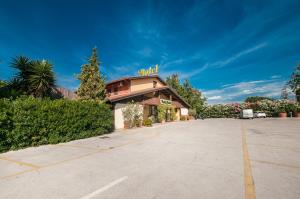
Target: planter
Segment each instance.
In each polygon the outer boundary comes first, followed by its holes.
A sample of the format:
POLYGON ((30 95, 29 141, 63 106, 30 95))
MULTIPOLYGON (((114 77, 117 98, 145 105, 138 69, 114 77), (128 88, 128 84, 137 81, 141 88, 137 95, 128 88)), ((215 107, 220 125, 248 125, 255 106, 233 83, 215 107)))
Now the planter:
POLYGON ((285 112, 280 112, 279 115, 280 118, 286 118, 287 117, 287 113, 285 112))
POLYGON ((125 120, 124 124, 124 128, 127 129, 131 128, 130 127, 130 122, 126 122, 125 120))
POLYGON ((295 113, 295 116, 298 118, 300 118, 300 112, 296 112, 298 113, 295 113))

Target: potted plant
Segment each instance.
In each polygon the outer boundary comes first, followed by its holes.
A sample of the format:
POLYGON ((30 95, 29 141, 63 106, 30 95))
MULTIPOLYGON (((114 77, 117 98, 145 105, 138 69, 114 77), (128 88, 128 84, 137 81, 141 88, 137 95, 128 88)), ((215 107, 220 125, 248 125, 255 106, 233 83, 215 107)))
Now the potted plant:
POLYGON ((131 121, 126 121, 125 119, 124 123, 124 127, 125 129, 129 129, 131 127, 130 122, 131 121))
POLYGON ((279 103, 277 108, 277 112, 280 118, 284 118, 287 117, 286 106, 284 103, 279 103))
POLYGON ((300 118, 300 103, 298 103, 297 105, 296 103, 295 116, 299 118, 300 118))

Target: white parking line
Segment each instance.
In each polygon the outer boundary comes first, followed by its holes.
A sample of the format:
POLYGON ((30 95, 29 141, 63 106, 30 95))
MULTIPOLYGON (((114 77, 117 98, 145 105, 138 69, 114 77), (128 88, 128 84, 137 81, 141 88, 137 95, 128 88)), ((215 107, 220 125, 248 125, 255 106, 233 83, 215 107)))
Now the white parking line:
POLYGON ((109 189, 118 184, 122 182, 128 178, 128 176, 124 176, 124 177, 118 179, 114 181, 99 189, 91 193, 86 196, 85 196, 80 199, 90 199, 99 194, 109 189))

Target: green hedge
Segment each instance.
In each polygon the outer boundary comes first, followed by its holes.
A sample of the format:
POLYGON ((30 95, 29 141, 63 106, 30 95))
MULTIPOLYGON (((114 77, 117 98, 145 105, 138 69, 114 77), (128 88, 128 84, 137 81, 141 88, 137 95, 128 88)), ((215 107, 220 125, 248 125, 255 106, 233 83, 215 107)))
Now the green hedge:
POLYGON ((112 112, 107 104, 88 101, 72 101, 63 99, 57 100, 43 99, 43 100, 30 97, 31 98, 19 98, 15 100, 0 99, 0 152, 22 148, 29 146, 35 146, 45 144, 55 144, 61 142, 65 142, 77 139, 85 138, 111 132, 113 127, 113 119, 112 112))

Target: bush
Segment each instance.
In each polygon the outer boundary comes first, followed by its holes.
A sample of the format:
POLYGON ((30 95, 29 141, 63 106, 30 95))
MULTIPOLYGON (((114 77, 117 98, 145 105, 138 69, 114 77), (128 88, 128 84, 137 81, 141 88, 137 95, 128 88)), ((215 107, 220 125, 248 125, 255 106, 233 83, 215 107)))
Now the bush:
POLYGON ((11 149, 17 149, 29 146, 35 146, 45 144, 53 144, 104 134, 112 131, 113 123, 113 119, 111 110, 106 104, 89 101, 73 101, 61 99, 60 100, 40 99, 30 97, 28 98, 19 98, 13 101, 9 100, 0 100, 0 109, 4 110, 4 112, 1 110, 0 123, 1 141, 3 136, 5 137, 6 143, 0 142, 0 148, 4 151, 11 149))
POLYGON ((281 112, 294 112, 294 113, 298 111, 298 107, 300 107, 299 103, 294 102, 286 100, 270 100, 267 99, 259 101, 252 103, 247 103, 249 102, 238 104, 240 103, 230 104, 225 104, 209 105, 204 108, 202 113, 201 114, 203 117, 208 118, 236 118, 239 114, 241 110, 246 109, 253 109, 253 111, 261 111, 266 113, 268 117, 275 116, 276 116, 281 112))
POLYGON ((6 151, 9 150, 10 146, 10 142, 8 138, 9 131, 10 133, 11 131, 13 126, 12 119, 12 111, 11 109, 12 107, 9 100, 7 99, 0 99, 0 152, 6 151))
POLYGON ((143 110, 140 104, 133 102, 128 103, 126 107, 122 109, 123 119, 124 119, 124 123, 128 124, 128 127, 131 128, 135 126, 139 127, 140 126, 141 126, 143 115, 143 110))
POLYGON ((165 119, 165 115, 166 117, 167 110, 170 110, 170 120, 172 121, 176 120, 176 113, 175 108, 171 105, 163 104, 161 104, 157 106, 158 118, 158 122, 163 122, 165 119))
POLYGON ((143 124, 144 126, 148 126, 148 127, 152 126, 152 120, 148 118, 149 119, 144 120, 143 124))

